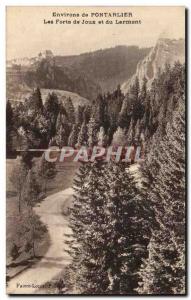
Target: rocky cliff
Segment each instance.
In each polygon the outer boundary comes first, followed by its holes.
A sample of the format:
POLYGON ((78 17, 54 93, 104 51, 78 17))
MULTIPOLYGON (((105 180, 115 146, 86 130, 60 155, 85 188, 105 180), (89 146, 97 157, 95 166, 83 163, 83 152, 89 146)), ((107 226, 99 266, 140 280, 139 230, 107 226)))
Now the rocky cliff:
POLYGON ((122 92, 126 93, 131 85, 132 85, 136 77, 138 77, 140 84, 141 84, 144 77, 146 77, 148 81, 148 86, 149 88, 154 78, 157 78, 158 73, 164 70, 166 64, 173 65, 177 61, 184 64, 185 56, 185 40, 183 39, 176 40, 174 39, 160 38, 155 47, 152 48, 150 52, 143 60, 138 63, 136 72, 131 78, 122 84, 122 92))

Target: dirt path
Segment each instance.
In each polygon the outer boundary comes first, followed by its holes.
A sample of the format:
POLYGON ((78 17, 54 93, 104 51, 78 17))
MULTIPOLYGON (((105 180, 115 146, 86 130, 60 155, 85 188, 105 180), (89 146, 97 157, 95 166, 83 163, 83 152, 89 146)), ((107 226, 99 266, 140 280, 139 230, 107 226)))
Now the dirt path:
POLYGON ((70 205, 73 192, 72 188, 69 188, 57 193, 47 197, 39 206, 35 208, 36 213, 39 215, 43 223, 46 224, 50 235, 51 244, 48 251, 45 255, 39 262, 35 264, 29 269, 28 269, 12 279, 9 283, 7 289, 7 293, 12 294, 38 294, 38 286, 44 284, 49 281, 63 270, 64 266, 70 262, 70 257, 63 250, 67 248, 64 238, 64 234, 70 232, 67 219, 62 214, 63 207, 65 211, 70 205))

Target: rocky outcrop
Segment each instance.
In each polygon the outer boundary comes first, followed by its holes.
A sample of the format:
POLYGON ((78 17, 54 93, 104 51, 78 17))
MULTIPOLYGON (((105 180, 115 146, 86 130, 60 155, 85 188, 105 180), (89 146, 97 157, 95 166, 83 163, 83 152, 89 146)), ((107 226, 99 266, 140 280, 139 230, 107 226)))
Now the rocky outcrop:
POLYGON ((121 88, 124 93, 127 93, 129 88, 133 83, 137 76, 141 85, 144 77, 148 80, 148 87, 150 87, 152 82, 154 78, 157 78, 158 73, 164 70, 166 64, 173 65, 177 61, 184 64, 185 56, 185 40, 183 39, 176 40, 174 39, 160 38, 155 47, 151 49, 150 53, 141 61, 138 63, 136 72, 130 79, 123 83, 121 88))

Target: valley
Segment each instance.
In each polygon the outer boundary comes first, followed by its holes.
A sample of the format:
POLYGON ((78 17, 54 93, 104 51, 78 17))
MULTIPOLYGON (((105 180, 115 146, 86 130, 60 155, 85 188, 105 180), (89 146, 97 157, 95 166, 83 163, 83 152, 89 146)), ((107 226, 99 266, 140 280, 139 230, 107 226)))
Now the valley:
POLYGON ((7 85, 8 96, 9 98, 9 93, 14 95, 16 93, 20 90, 27 89, 32 89, 37 86, 41 88, 63 90, 79 94, 80 96, 88 99, 92 102, 101 93, 111 92, 116 88, 118 84, 121 84, 135 73, 138 62, 146 56, 150 50, 150 48, 140 48, 136 46, 117 46, 117 47, 105 49, 83 54, 70 56, 54 56, 51 51, 48 50, 43 53, 39 53, 37 57, 32 59, 26 58, 24 60, 12 61, 7 61, 7 76, 8 80, 7 85))
MULTIPOLYGON (((7 69, 7 105, 6 109, 7 123, 6 137, 7 141, 7 246, 7 292, 14 294, 43 294, 124 295, 167 294, 185 294, 184 274, 185 270, 184 254, 185 250, 185 156, 185 89, 184 40, 160 38, 152 48, 140 48, 136 46, 121 46, 70 56, 55 56, 49 49, 32 59, 24 58, 15 66, 15 61, 9 61, 7 69), (88 148, 85 157, 93 153, 93 160, 79 163, 70 160, 69 154, 79 153, 88 148), (104 161, 100 156, 93 151, 98 148, 107 149, 110 156, 119 154, 117 160, 104 161), (64 150, 60 157, 44 150, 51 147, 62 149, 69 147, 68 160, 62 161, 64 150), (136 161, 137 149, 142 162, 136 161), (46 152, 52 155, 51 159, 47 159, 46 152)), ((121 20, 116 22, 130 22, 121 20)))

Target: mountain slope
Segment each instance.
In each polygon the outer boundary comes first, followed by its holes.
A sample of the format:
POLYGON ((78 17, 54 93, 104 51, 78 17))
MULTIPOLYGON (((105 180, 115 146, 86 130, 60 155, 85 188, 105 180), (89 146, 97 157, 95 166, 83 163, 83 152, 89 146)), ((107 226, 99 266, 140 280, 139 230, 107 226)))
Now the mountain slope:
MULTIPOLYGON (((76 109, 80 104, 82 106, 87 105, 89 104, 89 100, 75 93, 70 92, 68 91, 52 89, 40 89, 43 102, 44 103, 48 95, 48 94, 53 92, 56 93, 56 94, 61 102, 63 101, 63 103, 66 99, 71 98, 73 104, 76 109)), ((24 100, 30 97, 32 93, 32 89, 28 89, 24 90, 23 88, 23 90, 15 94, 13 98, 13 95, 11 99, 14 99, 12 102, 24 102, 24 100)))
POLYGON ((95 100, 98 94, 110 92, 116 89, 117 85, 121 84, 135 73, 138 62, 142 60, 149 52, 151 48, 140 48, 136 46, 117 46, 117 47, 105 49, 73 56, 55 56, 39 58, 39 57, 28 59, 26 58, 17 62, 16 60, 11 61, 7 61, 7 92, 13 94, 18 92, 18 88, 23 86, 31 88, 34 88, 38 86, 45 89, 53 89, 69 91, 75 93, 92 101, 95 100))
POLYGON ((85 53, 77 56, 55 56, 55 65, 63 69, 65 69, 66 73, 77 74, 81 76, 86 76, 100 86, 103 93, 105 92, 112 91, 116 88, 117 85, 123 83, 125 79, 130 78, 135 72, 138 62, 144 58, 149 52, 151 48, 140 48, 136 46, 117 46, 117 47, 100 50, 93 52, 89 53, 85 53))
POLYGON ((173 65, 177 61, 184 64, 185 56, 185 39, 174 40, 165 38, 160 38, 155 47, 151 49, 150 53, 140 62, 138 63, 136 72, 129 80, 125 81, 122 85, 122 92, 126 93, 135 80, 137 76, 141 85, 144 77, 146 77, 148 81, 148 86, 149 88, 153 80, 153 79, 157 77, 159 72, 164 70, 166 64, 173 65))

